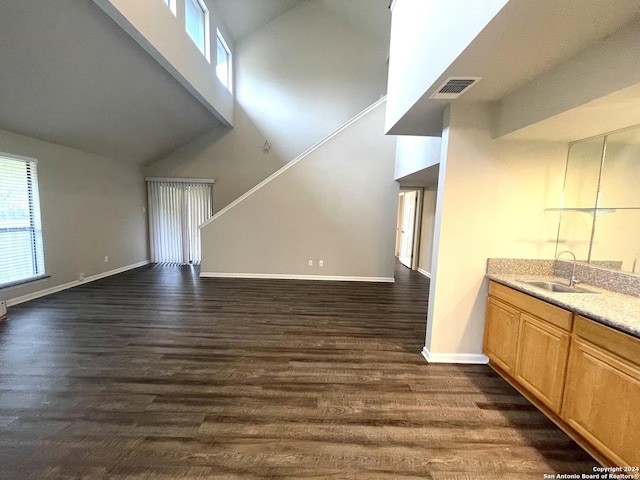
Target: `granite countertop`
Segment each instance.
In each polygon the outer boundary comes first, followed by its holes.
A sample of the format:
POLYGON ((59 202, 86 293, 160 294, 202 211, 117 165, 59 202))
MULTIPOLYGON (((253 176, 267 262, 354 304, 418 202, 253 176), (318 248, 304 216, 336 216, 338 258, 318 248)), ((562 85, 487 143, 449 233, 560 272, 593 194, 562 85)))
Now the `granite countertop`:
POLYGON ((581 283, 578 287, 598 293, 593 294, 560 293, 547 291, 523 283, 518 280, 530 280, 553 281, 566 284, 568 280, 558 277, 541 275, 519 274, 487 274, 486 277, 496 282, 584 316, 640 339, 640 298, 611 291, 581 283))

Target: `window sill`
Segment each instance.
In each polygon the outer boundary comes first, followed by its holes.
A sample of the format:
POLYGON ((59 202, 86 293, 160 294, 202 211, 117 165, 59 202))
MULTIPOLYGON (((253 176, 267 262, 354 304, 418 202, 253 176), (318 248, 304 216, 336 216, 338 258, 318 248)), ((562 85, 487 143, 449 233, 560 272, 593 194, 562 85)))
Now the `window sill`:
POLYGON ((0 285, 0 291, 2 291, 22 286, 26 285, 26 284, 38 282, 47 279, 51 277, 50 275, 41 275, 36 277, 32 277, 28 279, 17 281, 12 282, 0 285))

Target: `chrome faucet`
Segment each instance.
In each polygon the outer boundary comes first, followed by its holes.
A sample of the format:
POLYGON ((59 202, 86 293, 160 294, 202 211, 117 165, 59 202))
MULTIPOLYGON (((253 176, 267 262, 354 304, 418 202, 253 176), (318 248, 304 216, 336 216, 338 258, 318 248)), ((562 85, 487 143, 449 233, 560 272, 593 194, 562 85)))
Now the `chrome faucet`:
POLYGON ((633 263, 631 273, 635 273, 637 263, 640 258, 640 253, 634 258, 633 263))
POLYGON ((576 257, 574 253, 568 250, 566 250, 561 252, 557 255, 555 260, 557 261, 560 257, 562 255, 566 253, 570 254, 573 258, 573 265, 572 272, 571 276, 569 280, 569 287, 571 287, 575 286, 579 282, 575 275, 576 267, 576 257))

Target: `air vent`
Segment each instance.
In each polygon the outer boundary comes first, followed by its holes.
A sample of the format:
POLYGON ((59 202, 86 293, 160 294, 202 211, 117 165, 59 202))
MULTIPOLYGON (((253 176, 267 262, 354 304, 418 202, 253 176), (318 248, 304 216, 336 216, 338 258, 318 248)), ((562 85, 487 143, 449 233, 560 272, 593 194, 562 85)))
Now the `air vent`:
POLYGON ((455 99, 459 97, 464 93, 465 93, 483 77, 450 77, 429 97, 433 99, 455 99))

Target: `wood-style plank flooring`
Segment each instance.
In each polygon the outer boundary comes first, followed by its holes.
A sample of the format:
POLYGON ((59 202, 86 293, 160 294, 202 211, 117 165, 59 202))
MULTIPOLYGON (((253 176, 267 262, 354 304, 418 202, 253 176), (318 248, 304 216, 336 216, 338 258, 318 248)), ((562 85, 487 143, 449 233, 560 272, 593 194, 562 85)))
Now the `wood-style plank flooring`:
POLYGON ((596 462, 486 366, 428 365, 419 354, 424 342, 428 279, 399 265, 395 284, 217 279, 198 279, 196 270, 188 267, 148 266, 10 308, 10 319, 0 326, 0 479, 97 479, 322 478, 359 479, 379 478, 488 479, 542 479, 544 473, 589 473, 596 462))

